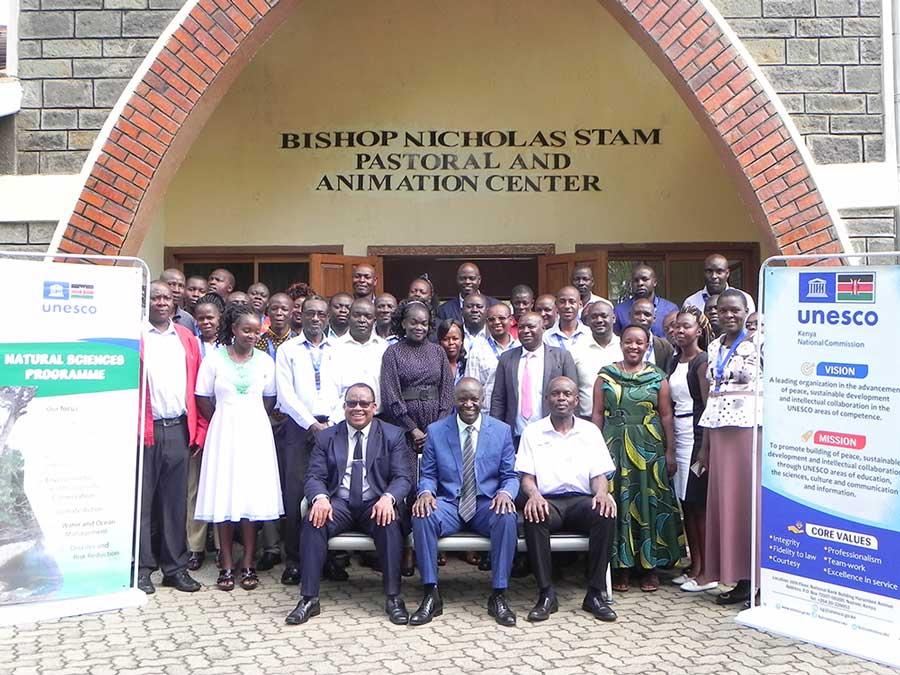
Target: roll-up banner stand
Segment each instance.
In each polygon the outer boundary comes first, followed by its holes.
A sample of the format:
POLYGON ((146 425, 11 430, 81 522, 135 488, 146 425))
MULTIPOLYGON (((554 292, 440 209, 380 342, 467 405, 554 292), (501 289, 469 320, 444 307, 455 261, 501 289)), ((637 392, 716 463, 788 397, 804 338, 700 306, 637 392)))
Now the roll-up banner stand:
POLYGON ((862 267, 842 265, 847 256, 786 256, 767 259, 760 272, 762 318, 756 341, 764 367, 757 389, 763 397, 762 443, 761 474, 754 518, 754 568, 760 568, 760 602, 737 616, 741 624, 900 667, 900 430, 900 265, 900 252, 866 255, 891 264, 862 267))
POLYGON ((0 285, 7 300, 7 316, 0 324, 0 625, 143 605, 147 597, 135 587, 143 415, 140 337, 146 316, 148 269, 143 260, 122 257, 0 253, 0 285))

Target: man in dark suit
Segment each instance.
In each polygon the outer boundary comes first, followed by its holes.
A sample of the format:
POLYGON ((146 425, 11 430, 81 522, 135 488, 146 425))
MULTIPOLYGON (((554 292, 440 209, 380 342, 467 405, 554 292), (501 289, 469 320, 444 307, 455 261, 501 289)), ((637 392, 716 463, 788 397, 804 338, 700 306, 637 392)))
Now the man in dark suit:
MULTIPOLYGON (((463 303, 468 296, 474 293, 480 293, 480 284, 482 279, 479 268, 474 263, 465 262, 458 269, 456 278, 458 290, 458 297, 447 301, 438 308, 437 317, 439 322, 445 319, 454 319, 463 324, 464 319, 463 312, 463 303)), ((485 295, 486 307, 494 306, 499 301, 495 298, 485 295)))
POLYGON ((651 300, 644 298, 634 300, 630 314, 631 323, 645 328, 650 335, 651 341, 645 356, 645 361, 652 363, 663 370, 667 369, 669 361, 673 355, 674 351, 672 344, 666 339, 657 336, 651 332, 656 316, 656 308, 651 300))
POLYGON ((549 414, 549 407, 544 395, 551 380, 556 377, 565 376, 577 381, 577 371, 571 354, 564 350, 542 343, 544 330, 541 316, 533 311, 522 316, 518 327, 521 346, 507 351, 499 357, 490 409, 491 417, 502 420, 510 426, 517 442, 528 423, 541 419, 549 414))
POLYGON ((344 401, 345 421, 318 433, 309 461, 304 494, 311 507, 307 518, 303 521, 301 539, 301 597, 296 607, 286 618, 286 623, 293 625, 302 624, 320 613, 319 584, 327 552, 329 538, 353 529, 361 530, 373 537, 383 572, 383 583, 386 596, 385 610, 393 624, 405 625, 410 617, 400 595, 401 577, 400 571, 404 533, 401 528, 397 506, 402 504, 411 488, 411 470, 404 430, 373 418, 376 410, 375 393, 369 385, 360 383, 347 388, 344 401))
POLYGON ((454 396, 457 413, 429 425, 421 465, 417 499, 412 508, 416 554, 424 587, 424 597, 418 610, 410 617, 410 625, 423 625, 442 613, 442 601, 437 585, 437 540, 464 529, 491 538, 492 581, 493 591, 488 600, 488 612, 501 626, 514 626, 517 619, 504 598, 517 543, 515 501, 520 481, 514 469, 515 454, 509 425, 481 414, 482 385, 473 378, 465 377, 456 385, 454 396))

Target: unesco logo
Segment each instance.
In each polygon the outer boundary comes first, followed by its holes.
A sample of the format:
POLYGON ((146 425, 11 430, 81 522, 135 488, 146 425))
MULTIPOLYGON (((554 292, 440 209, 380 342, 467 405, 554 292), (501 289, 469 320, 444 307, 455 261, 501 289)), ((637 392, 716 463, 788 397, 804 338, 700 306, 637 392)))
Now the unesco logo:
MULTIPOLYGON (((876 299, 876 274, 872 272, 810 272, 799 274, 799 302, 803 304, 842 304, 847 305, 874 304, 876 299)), ((798 312, 798 320, 800 324, 844 326, 875 326, 879 319, 877 312, 871 310, 831 309, 832 310, 801 308, 798 312)))
POLYGON ((96 314, 98 308, 93 304, 94 298, 94 286, 90 284, 78 284, 61 281, 49 280, 43 282, 43 295, 42 312, 47 313, 78 314, 96 314))

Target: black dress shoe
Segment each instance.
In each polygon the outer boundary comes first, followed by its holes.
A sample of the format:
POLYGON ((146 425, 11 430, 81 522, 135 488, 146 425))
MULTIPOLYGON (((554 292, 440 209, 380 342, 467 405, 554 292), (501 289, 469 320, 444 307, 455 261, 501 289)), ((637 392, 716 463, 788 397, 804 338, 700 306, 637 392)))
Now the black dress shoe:
POLYGON ((427 624, 434 618, 442 614, 442 600, 438 590, 436 588, 426 592, 418 609, 409 617, 409 625, 417 626, 427 624))
POLYGON ((545 593, 541 593, 536 603, 527 616, 528 622, 539 622, 548 620, 550 615, 558 611, 558 602, 555 594, 545 593))
POLYGON ((299 585, 301 580, 301 572, 299 568, 289 566, 284 569, 281 579, 281 583, 285 585, 299 585))
POLYGON ((733 604, 744 603, 750 599, 750 583, 746 580, 740 580, 733 589, 717 596, 715 600, 716 604, 721 605, 729 605, 733 604))
POLYGON ((187 568, 190 571, 195 571, 199 570, 202 566, 205 560, 205 552, 191 552, 188 559, 187 568))
POLYGON ((349 580, 349 575, 344 566, 334 559, 328 556, 324 565, 323 574, 324 577, 333 581, 344 582, 349 580))
POLYGON ((582 609, 592 614, 597 620, 608 622, 612 622, 617 619, 617 615, 615 611, 610 608, 608 604, 602 600, 599 594, 593 593, 588 593, 585 597, 582 605, 582 609))
POLYGON ((318 596, 314 597, 302 597, 295 608, 288 615, 284 622, 289 625, 299 625, 305 623, 311 618, 320 614, 321 610, 318 596))
POLYGON ((480 558, 477 566, 478 570, 483 571, 490 571, 492 570, 490 553, 483 553, 480 558))
POLYGON ((145 594, 150 595, 155 593, 155 587, 151 580, 150 574, 145 572, 140 572, 137 579, 137 588, 145 593, 145 594))
POLYGON ((258 561, 256 567, 257 571, 267 571, 273 569, 274 566, 281 563, 282 559, 280 553, 267 552, 263 552, 258 561))
POLYGON ((168 587, 172 587, 179 591, 186 592, 198 592, 201 588, 201 584, 192 578, 187 571, 181 571, 174 575, 163 578, 162 585, 168 587))
POLYGON ((387 596, 385 604, 385 611, 389 618, 392 624, 399 625, 407 625, 409 622, 409 614, 403 600, 398 594, 394 596, 387 596))
POLYGON ((495 592, 489 596, 487 607, 489 616, 494 617, 496 623, 502 626, 510 627, 516 625, 516 616, 509 606, 503 593, 495 592))

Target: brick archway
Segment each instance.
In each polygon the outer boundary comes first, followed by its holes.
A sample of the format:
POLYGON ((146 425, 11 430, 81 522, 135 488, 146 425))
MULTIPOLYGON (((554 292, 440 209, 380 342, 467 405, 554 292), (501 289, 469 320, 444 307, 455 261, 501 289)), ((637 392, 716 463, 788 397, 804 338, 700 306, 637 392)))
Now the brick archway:
MULTIPOLYGON (((83 170, 84 184, 71 214, 60 222, 51 250, 80 254, 136 254, 144 238, 153 212, 198 133, 243 67, 300 0, 188 0, 133 78, 99 136, 83 170)), ((668 78, 711 138, 768 243, 781 254, 842 253, 841 239, 790 127, 730 36, 722 19, 702 0, 600 0, 606 9, 617 19, 668 78)))

